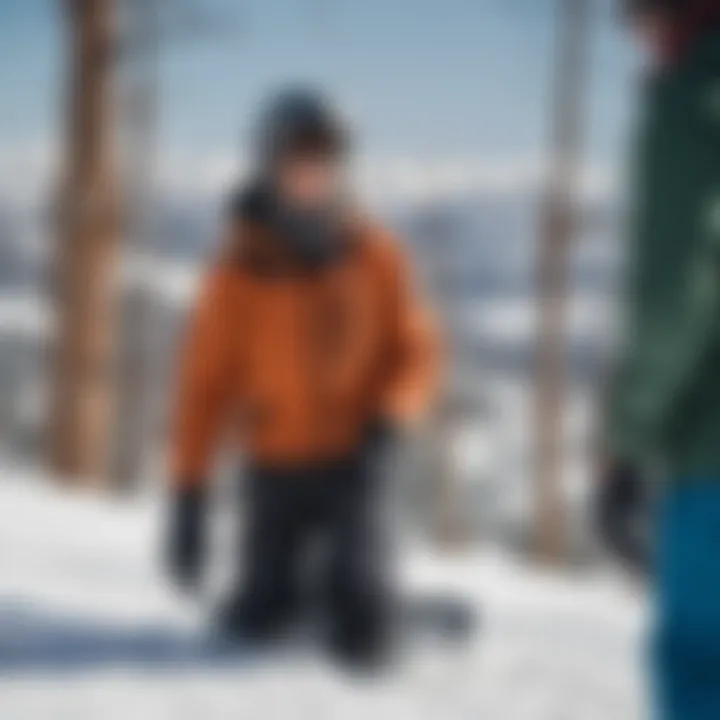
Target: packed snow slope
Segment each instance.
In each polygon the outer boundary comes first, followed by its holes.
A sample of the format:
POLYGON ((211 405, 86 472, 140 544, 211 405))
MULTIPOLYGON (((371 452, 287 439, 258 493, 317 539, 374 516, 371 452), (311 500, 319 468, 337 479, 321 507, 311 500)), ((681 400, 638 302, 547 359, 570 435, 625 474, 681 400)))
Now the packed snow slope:
POLYGON ((0 717, 12 720, 147 718, 154 720, 213 720, 217 718, 277 718, 342 720, 346 718, 536 720, 639 720, 643 718, 642 637, 645 613, 643 603, 628 587, 604 577, 565 578, 540 574, 489 550, 449 559, 418 549, 404 553, 404 581, 409 594, 453 595, 476 608, 482 617, 480 630, 466 643, 453 644, 426 637, 412 638, 398 667, 382 678, 352 678, 333 668, 311 643, 268 657, 252 657, 223 649, 204 632, 209 600, 181 598, 164 582, 160 569, 159 537, 162 526, 162 502, 155 496, 125 502, 95 494, 64 491, 44 479, 6 468, 0 481, 0 717))

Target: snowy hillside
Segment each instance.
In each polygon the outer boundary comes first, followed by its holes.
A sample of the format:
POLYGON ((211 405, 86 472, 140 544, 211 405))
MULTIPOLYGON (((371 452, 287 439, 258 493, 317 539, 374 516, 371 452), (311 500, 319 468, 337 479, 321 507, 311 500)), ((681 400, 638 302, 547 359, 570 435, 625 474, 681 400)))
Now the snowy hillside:
POLYGON ((640 720, 642 713, 639 638, 644 618, 642 602, 627 588, 604 577, 587 577, 570 580, 536 574, 490 551, 450 560, 419 549, 407 552, 404 565, 407 593, 451 593, 480 609, 483 627, 470 643, 456 647, 417 637, 399 668, 386 679, 370 682, 352 681, 331 668, 320 653, 306 647, 274 659, 252 660, 219 652, 203 633, 203 604, 177 597, 163 582, 158 571, 157 537, 161 522, 160 502, 151 496, 128 503, 51 488, 45 480, 7 469, 0 484, 0 714, 13 720, 147 718, 162 720, 255 717, 280 718, 410 718, 556 720, 640 720))

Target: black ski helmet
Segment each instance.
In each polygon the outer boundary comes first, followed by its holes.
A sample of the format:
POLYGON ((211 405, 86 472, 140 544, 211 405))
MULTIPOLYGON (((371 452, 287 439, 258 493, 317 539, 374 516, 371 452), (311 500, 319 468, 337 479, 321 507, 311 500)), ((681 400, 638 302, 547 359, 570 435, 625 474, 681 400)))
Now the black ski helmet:
POLYGON ((283 158, 296 154, 314 154, 332 157, 344 158, 349 148, 349 127, 336 106, 325 94, 318 90, 304 87, 294 87, 283 91, 274 96, 261 113, 256 131, 256 149, 259 168, 263 173, 272 172, 283 158))

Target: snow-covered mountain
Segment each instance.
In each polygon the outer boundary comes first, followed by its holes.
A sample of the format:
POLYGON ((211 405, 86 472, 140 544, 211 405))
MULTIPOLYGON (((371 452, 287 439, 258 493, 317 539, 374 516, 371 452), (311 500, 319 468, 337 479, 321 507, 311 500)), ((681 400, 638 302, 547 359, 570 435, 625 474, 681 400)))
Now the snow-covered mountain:
MULTIPOLYGON (((537 195, 527 190, 464 194, 381 208, 380 212, 407 242, 441 314, 450 348, 453 404, 463 409, 454 421, 452 453, 464 497, 465 520, 472 534, 500 536, 515 545, 525 545, 531 494, 532 441, 529 425, 537 310, 534 296, 533 267, 536 249, 537 195)), ((0 421, 4 446, 29 461, 40 453, 48 371, 47 339, 52 325, 52 309, 41 281, 50 240, 38 217, 30 221, 6 208, 0 215, 0 255, 10 258, 0 274, 0 355, 3 371, 0 386, 0 421), (44 242, 24 243, 31 237, 42 237, 44 242)), ((612 205, 596 199, 584 209, 582 229, 571 256, 568 320, 567 472, 569 493, 580 512, 584 499, 589 436, 592 431, 594 399, 609 353, 613 331, 612 315, 619 257, 612 205)), ((157 210, 151 253, 127 255, 124 272, 127 294, 148 290, 152 306, 151 356, 154 441, 158 448, 164 432, 163 411, 179 333, 204 260, 217 249, 219 202, 179 197, 166 198, 157 210)), ((590 552, 588 536, 578 515, 578 536, 574 545, 580 557, 590 552)))

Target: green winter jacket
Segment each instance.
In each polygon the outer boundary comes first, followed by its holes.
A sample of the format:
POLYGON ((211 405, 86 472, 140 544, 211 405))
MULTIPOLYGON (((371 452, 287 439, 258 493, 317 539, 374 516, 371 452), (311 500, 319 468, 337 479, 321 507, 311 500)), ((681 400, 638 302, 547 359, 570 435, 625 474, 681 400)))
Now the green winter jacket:
POLYGON ((624 459, 661 461, 673 477, 692 475, 720 475, 720 31, 704 37, 673 67, 656 79, 649 89, 637 143, 627 303, 624 340, 606 417, 606 437, 609 452, 624 459))

